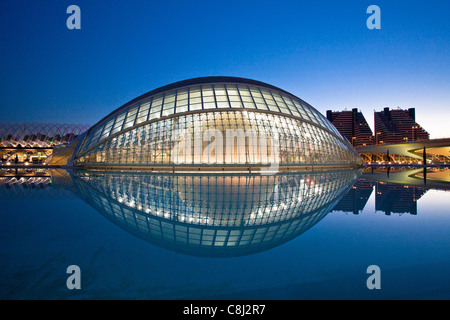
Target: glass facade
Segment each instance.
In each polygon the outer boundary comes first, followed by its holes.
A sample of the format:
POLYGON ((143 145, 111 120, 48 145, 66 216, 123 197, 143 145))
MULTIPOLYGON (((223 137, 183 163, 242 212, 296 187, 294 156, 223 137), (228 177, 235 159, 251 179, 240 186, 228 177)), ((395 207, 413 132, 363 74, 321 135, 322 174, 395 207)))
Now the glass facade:
POLYGON ((281 90, 277 90, 270 86, 266 87, 242 82, 236 83, 205 83, 194 85, 182 86, 137 99, 112 113, 90 129, 77 153, 75 161, 77 165, 107 165, 148 166, 188 164, 196 165, 263 165, 274 160, 281 165, 359 165, 362 159, 348 142, 322 114, 301 100, 281 90), (243 135, 243 143, 239 145, 237 137, 231 137, 232 141, 226 140, 233 129, 235 135, 243 135), (197 145, 194 138, 201 134, 201 146, 197 145), (215 148, 210 148, 213 141, 215 148), (273 149, 276 144, 277 150, 273 149))
POLYGON ((203 254, 234 255, 247 254, 271 248, 300 235, 321 220, 347 192, 361 173, 357 168, 338 171, 278 174, 271 176, 263 176, 255 174, 154 174, 134 172, 75 171, 75 181, 86 201, 103 215, 126 230, 147 241, 185 253, 199 255, 203 254))

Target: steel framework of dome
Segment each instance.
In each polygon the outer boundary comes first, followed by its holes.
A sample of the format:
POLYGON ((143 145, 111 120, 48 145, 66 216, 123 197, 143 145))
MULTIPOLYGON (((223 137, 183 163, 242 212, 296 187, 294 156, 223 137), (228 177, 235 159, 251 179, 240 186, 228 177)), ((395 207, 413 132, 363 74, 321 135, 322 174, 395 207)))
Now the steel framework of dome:
POLYGON ((72 160, 76 166, 89 167, 193 167, 262 167, 275 160, 279 166, 357 166, 362 164, 362 160, 352 146, 322 114, 302 100, 283 90, 268 84, 248 79, 229 77, 205 77, 180 81, 151 91, 133 100, 114 111, 89 129, 85 136, 79 140, 72 160), (196 144, 196 138, 200 137, 200 145, 196 144), (264 144, 262 138, 268 139, 264 144), (229 137, 229 131, 234 134, 229 137))

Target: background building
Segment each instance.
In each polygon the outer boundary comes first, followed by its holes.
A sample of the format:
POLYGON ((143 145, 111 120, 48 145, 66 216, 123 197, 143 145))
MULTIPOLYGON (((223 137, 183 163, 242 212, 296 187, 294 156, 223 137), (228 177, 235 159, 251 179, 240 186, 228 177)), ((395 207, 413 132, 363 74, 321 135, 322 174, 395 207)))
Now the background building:
POLYGON ((21 163, 27 162, 34 163, 38 163, 46 161, 52 154, 54 148, 61 145, 68 145, 89 128, 89 125, 73 124, 32 123, 0 123, 0 162, 21 163))
POLYGON ((363 114, 355 108, 350 111, 342 111, 334 112, 328 109, 326 114, 327 118, 337 129, 354 147, 360 146, 373 145, 373 134, 363 114))
POLYGON ((429 133, 422 128, 415 120, 415 108, 410 108, 406 110, 398 109, 389 110, 389 108, 384 108, 383 111, 377 112, 374 113, 375 134, 375 144, 386 144, 410 142, 414 142, 424 140, 429 140, 429 133))

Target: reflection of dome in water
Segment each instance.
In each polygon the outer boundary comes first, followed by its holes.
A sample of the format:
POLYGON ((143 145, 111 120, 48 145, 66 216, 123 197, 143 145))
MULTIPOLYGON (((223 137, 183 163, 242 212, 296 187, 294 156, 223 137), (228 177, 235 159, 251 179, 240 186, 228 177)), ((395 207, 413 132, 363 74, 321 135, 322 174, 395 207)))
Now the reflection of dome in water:
POLYGON ((167 174, 96 172, 83 171, 75 173, 75 181, 88 203, 106 217, 129 232, 147 241, 172 250, 188 254, 207 256, 231 256, 244 255, 262 251, 274 247, 299 235, 321 220, 345 194, 359 175, 359 170, 280 174, 273 176, 222 174, 205 174, 201 175, 187 174, 167 174))
POLYGON ((213 219, 218 224, 230 224, 230 221, 248 221, 252 213, 257 215, 256 210, 261 203, 268 203, 267 196, 273 196, 276 183, 276 176, 246 175, 248 176, 228 175, 204 175, 191 176, 182 176, 178 183, 178 195, 183 201, 186 207, 195 215, 209 219, 213 219))

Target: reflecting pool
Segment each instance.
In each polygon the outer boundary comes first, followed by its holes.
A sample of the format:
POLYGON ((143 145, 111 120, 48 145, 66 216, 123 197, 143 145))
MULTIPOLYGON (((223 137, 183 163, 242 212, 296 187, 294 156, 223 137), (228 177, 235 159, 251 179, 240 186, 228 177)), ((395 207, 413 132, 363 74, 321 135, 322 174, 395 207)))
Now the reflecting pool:
POLYGON ((397 167, 326 171, 288 172, 270 176, 236 173, 203 173, 76 171, 41 169, 9 169, 0 172, 1 233, 0 258, 0 298, 5 299, 428 299, 450 298, 450 236, 450 170, 397 167), (67 266, 78 265, 81 271, 81 290, 69 290, 66 285, 68 277, 67 266), (379 266, 381 289, 369 289, 367 268, 372 265, 379 266))

